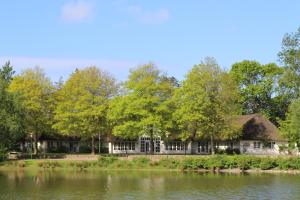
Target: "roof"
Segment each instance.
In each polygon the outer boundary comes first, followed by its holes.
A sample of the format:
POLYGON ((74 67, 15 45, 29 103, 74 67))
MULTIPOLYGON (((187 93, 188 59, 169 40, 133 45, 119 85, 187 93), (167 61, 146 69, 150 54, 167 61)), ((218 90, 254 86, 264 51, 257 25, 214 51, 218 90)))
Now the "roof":
POLYGON ((242 129, 242 140, 263 140, 282 141, 288 141, 282 137, 277 127, 269 120, 261 114, 250 114, 248 115, 243 115, 236 118, 235 123, 236 124, 242 129))

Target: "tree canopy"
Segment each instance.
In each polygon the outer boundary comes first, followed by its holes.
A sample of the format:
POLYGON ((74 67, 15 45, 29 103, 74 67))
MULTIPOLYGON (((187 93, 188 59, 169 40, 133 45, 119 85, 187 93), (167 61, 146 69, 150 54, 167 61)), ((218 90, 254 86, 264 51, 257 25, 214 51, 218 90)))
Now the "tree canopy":
MULTIPOLYGON (((98 134, 104 135, 108 133, 107 112, 110 99, 117 93, 117 87, 115 79, 109 74, 95 67, 90 67, 80 70, 77 69, 70 77, 57 93, 57 104, 54 113, 55 124, 53 126, 58 132, 64 135, 74 136, 93 139, 98 134)), ((92 143, 92 152, 94 152, 94 143, 92 143)))
MULTIPOLYGON (((112 134, 124 138, 131 139, 148 134, 152 141, 154 136, 159 136, 164 137, 172 126, 172 120, 171 116, 172 110, 172 105, 170 99, 177 84, 176 80, 161 73, 153 64, 149 63, 149 64, 144 65, 130 71, 128 81, 124 83, 125 94, 117 97, 111 102, 109 117, 113 124, 112 134)), ((153 140, 149 150, 153 152, 153 140)))
POLYGON ((34 153, 37 153, 37 141, 40 135, 45 134, 49 134, 53 133, 51 126, 53 121, 51 108, 52 96, 54 89, 50 80, 45 74, 41 68, 37 67, 32 69, 27 69, 13 79, 9 87, 9 92, 15 95, 18 95, 21 103, 24 110, 24 127, 26 135, 32 135, 34 142, 34 153))
POLYGON ((263 65, 255 61, 244 60, 244 61, 233 64, 230 73, 238 85, 241 97, 240 102, 242 102, 243 108, 243 114, 261 113, 265 115, 275 123, 277 118, 284 118, 284 115, 287 108, 279 88, 278 85, 278 81, 282 74, 283 73, 283 69, 279 67, 274 63, 263 65), (285 110, 282 112, 280 111, 285 110))
POLYGON ((14 71, 12 65, 11 67, 10 62, 8 62, 0 68, 0 149, 12 149, 16 148, 17 143, 23 136, 23 120, 22 122, 23 115, 23 111, 18 98, 14 95, 9 93, 7 90, 13 78, 14 71))
MULTIPOLYGON (((233 116, 239 114, 239 108, 238 103, 239 99, 237 88, 229 74, 222 70, 221 69, 214 58, 207 58, 199 64, 194 66, 183 82, 181 87, 175 93, 176 110, 173 115, 180 127, 183 139, 192 138, 205 138, 211 140, 212 147, 215 139, 230 139, 238 137, 238 131, 236 131, 230 122, 233 116)), ((211 151, 214 152, 214 147, 211 151)))

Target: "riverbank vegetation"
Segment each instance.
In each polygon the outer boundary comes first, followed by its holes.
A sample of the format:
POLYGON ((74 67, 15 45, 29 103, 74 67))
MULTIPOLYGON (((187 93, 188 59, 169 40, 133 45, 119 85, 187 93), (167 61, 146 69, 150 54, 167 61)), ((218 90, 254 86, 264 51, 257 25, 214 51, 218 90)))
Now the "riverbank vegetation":
POLYGON ((162 157, 158 159, 151 159, 150 157, 142 156, 134 157, 131 159, 127 159, 111 156, 102 156, 96 161, 57 160, 29 160, 7 161, 0 166, 0 169, 57 169, 80 170, 126 170, 124 169, 133 170, 162 170, 205 171, 240 170, 238 171, 253 170, 300 170, 300 157, 265 157, 242 155, 224 156, 226 155, 216 155, 214 156, 193 156, 171 157, 162 157))
MULTIPOLYGON (((8 150, 18 150, 18 142, 22 139, 32 139, 34 146, 28 147, 28 151, 38 154, 37 142, 40 136, 63 135, 85 139, 91 141, 90 149, 93 154, 95 149, 94 137, 101 138, 111 134, 122 139, 135 139, 140 136, 145 135, 150 136, 150 153, 154 150, 154 137, 169 138, 175 138, 183 141, 201 138, 209 141, 214 149, 214 141, 219 139, 230 140, 238 138, 241 131, 231 123, 235 116, 245 114, 262 113, 280 128, 281 132, 295 148, 295 142, 300 148, 300 115, 299 111, 300 77, 300 29, 295 33, 285 35, 282 42, 282 49, 278 54, 281 66, 274 63, 261 64, 256 61, 247 60, 234 63, 230 70, 223 70, 214 58, 206 58, 198 64, 194 65, 181 82, 159 70, 152 62, 130 70, 128 79, 122 83, 118 83, 112 75, 99 69, 94 66, 75 70, 65 82, 61 80, 55 83, 50 80, 41 68, 26 69, 16 76, 11 65, 8 61, 0 70, 0 154, 5 155, 8 150)), ((6 157, 0 155, 0 160, 6 157)))

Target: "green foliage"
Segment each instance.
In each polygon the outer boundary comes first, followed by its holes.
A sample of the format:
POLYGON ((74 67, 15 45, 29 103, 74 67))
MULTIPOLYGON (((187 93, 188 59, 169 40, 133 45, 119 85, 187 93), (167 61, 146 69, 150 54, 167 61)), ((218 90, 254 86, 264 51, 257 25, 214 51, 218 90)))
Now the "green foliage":
POLYGON ((291 144, 295 144, 296 143, 299 150, 300 150, 300 96, 297 100, 293 101, 289 108, 286 118, 286 120, 280 122, 280 130, 283 136, 288 139, 291 144))
MULTIPOLYGON (((2 154, 8 150, 16 150, 18 140, 24 135, 23 128, 23 110, 20 104, 19 98, 17 96, 10 93, 7 90, 12 81, 14 72, 12 67, 8 61, 0 70, 0 147, 2 154)), ((1 156, 0 160, 4 158, 1 156)))
POLYGON ((176 86, 176 81, 173 79, 164 75, 151 63, 130 71, 129 79, 123 86, 125 91, 124 94, 119 96, 112 100, 110 107, 109 117, 113 127, 112 134, 125 139, 134 139, 143 135, 147 135, 152 138, 156 135, 164 137, 173 126, 173 123, 171 115, 173 110, 172 104, 169 100, 171 97, 176 86))
POLYGON ((135 158, 134 159, 133 157, 132 162, 135 166, 142 167, 148 166, 150 162, 150 159, 146 157, 137 157, 135 158))
POLYGON ((7 152, 7 148, 2 144, 0 144, 0 162, 4 161, 5 159, 6 161, 8 150, 7 152))
POLYGON ((118 160, 118 158, 114 156, 100 156, 98 159, 98 166, 101 167, 107 167, 112 164, 118 160))
POLYGON ((171 169, 175 169, 179 167, 180 165, 180 161, 174 158, 164 158, 160 159, 157 163, 157 165, 165 168, 171 169))
POLYGON ((20 101, 24 112, 23 116, 25 133, 29 135, 29 134, 33 134, 34 142, 34 153, 37 153, 37 141, 38 137, 42 134, 49 134, 53 133, 51 126, 53 121, 52 118, 53 109, 52 105, 53 101, 52 97, 54 90, 51 82, 45 75, 42 69, 38 68, 28 69, 24 71, 13 79, 9 87, 9 91, 11 94, 19 96, 20 101))
POLYGON ((38 167, 45 168, 55 168, 62 167, 62 163, 58 161, 40 161, 42 162, 38 162, 38 167))
POLYGON ((270 158, 263 158, 265 159, 261 159, 260 165, 260 169, 265 170, 267 170, 275 168, 278 166, 276 161, 274 159, 270 158))
POLYGON ((297 31, 295 33, 291 33, 285 34, 285 35, 282 41, 282 48, 278 55, 281 62, 284 66, 284 73, 280 81, 280 84, 283 92, 291 99, 295 99, 299 97, 300 91, 300 26, 297 31))
POLYGON ((233 139, 240 135, 238 131, 231 123, 231 117, 239 114, 238 91, 230 75, 221 69, 213 58, 206 58, 206 60, 198 65, 194 66, 192 70, 188 73, 186 78, 183 82, 181 87, 176 90, 173 101, 176 103, 176 110, 173 115, 180 128, 181 136, 183 140, 190 138, 222 139, 233 139))
POLYGON ((59 90, 56 94, 57 101, 56 105, 54 118, 55 122, 53 126, 58 132, 64 135, 68 135, 89 138, 99 134, 103 135, 108 132, 107 113, 109 102, 116 92, 117 88, 114 78, 107 73, 102 71, 95 67, 89 67, 82 70, 76 70, 59 90))
POLYGON ((284 101, 280 102, 278 100, 283 100, 280 95, 278 85, 278 80, 283 72, 283 69, 279 67, 274 63, 263 65, 255 61, 244 60, 244 61, 233 64, 230 73, 238 85, 240 92, 241 101, 243 105, 243 114, 262 113, 269 117, 274 123, 278 117, 283 118, 286 110, 280 111, 287 106, 284 101))

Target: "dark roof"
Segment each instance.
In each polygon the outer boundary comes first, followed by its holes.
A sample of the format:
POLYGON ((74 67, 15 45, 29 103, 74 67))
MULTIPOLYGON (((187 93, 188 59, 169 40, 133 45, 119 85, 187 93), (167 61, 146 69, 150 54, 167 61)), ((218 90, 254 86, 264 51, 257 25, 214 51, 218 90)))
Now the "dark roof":
POLYGON ((237 125, 241 128, 242 132, 242 140, 263 140, 282 141, 288 141, 282 137, 279 132, 278 128, 269 120, 261 114, 250 114, 248 115, 243 115, 236 118, 235 123, 237 125))

